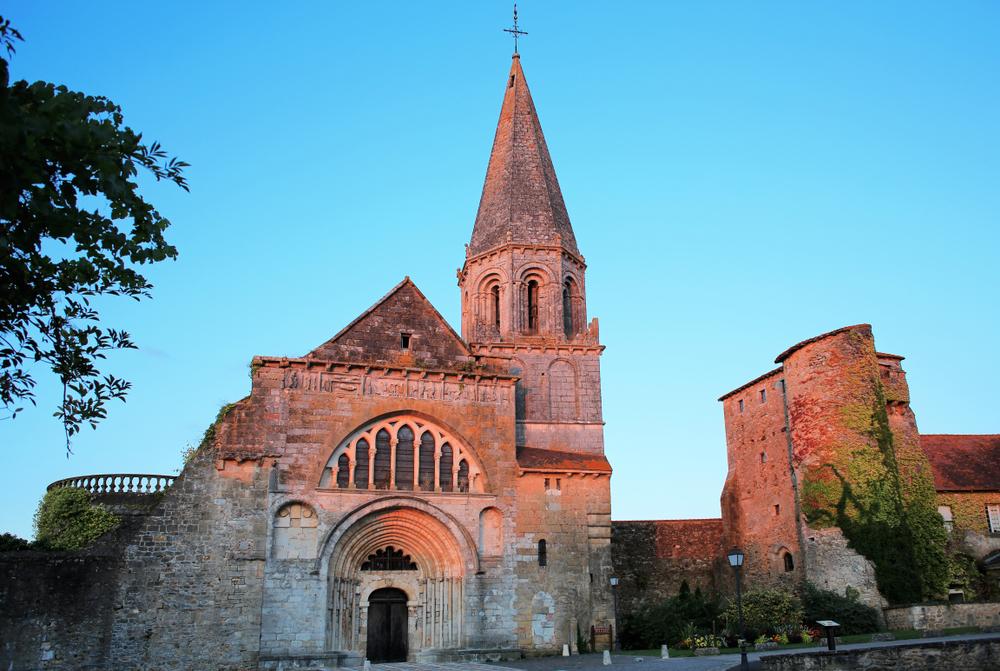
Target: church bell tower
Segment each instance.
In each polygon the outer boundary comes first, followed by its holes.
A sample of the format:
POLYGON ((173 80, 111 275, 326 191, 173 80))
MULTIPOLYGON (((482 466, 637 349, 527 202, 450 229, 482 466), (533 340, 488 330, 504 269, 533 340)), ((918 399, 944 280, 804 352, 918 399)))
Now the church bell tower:
POLYGON ((513 374, 520 375, 517 412, 519 445, 574 451, 603 452, 598 355, 603 349, 598 342, 597 320, 586 322, 585 261, 579 250, 532 98, 523 74, 518 53, 514 54, 476 221, 458 282, 462 293, 462 336, 483 360, 505 360, 513 374), (542 431, 539 423, 554 425, 542 431))

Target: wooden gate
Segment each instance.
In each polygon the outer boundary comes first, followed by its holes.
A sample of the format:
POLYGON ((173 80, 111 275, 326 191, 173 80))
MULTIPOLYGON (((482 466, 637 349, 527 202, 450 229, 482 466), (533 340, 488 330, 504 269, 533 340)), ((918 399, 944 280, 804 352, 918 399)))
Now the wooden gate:
POLYGON ((393 588, 384 588, 372 592, 369 597, 367 639, 367 657, 372 663, 393 662, 405 662, 407 658, 407 596, 403 591, 393 588))

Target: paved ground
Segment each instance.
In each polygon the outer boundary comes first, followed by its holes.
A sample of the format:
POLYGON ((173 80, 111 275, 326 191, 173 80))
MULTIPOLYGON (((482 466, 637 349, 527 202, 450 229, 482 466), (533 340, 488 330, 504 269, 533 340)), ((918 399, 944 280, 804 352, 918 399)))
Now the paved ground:
MULTIPOLYGON (((498 671, 498 667, 519 671, 614 671, 615 667, 620 671, 699 671, 739 671, 740 654, 733 654, 703 657, 686 657, 661 660, 658 655, 653 657, 639 657, 623 654, 611 655, 612 667, 605 670, 602 653, 567 657, 545 657, 484 664, 472 663, 419 664, 413 663, 385 664, 373 665, 373 671, 498 671)), ((844 644, 836 646, 838 650, 913 644, 927 641, 996 638, 999 634, 976 634, 978 635, 956 636, 877 643, 844 644)), ((819 647, 811 647, 763 653, 747 652, 751 671, 761 670, 760 659, 762 655, 798 653, 817 651, 819 647)))

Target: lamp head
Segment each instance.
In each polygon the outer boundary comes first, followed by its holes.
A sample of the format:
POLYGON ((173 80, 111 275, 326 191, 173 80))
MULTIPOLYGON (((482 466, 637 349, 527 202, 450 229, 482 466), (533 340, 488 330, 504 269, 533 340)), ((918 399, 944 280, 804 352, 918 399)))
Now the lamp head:
POLYGON ((744 558, 744 555, 735 545, 732 550, 727 555, 730 565, 735 568, 738 568, 742 566, 744 558))
POLYGON ((617 575, 611 575, 609 579, 612 586, 617 586, 619 582, 619 579, 617 575))

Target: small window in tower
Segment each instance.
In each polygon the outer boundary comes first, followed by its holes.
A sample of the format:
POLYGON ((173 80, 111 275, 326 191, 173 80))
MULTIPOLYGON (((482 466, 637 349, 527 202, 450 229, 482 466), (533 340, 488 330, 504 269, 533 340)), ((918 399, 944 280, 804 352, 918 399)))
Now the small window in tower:
POLYGON ((541 567, 545 567, 547 564, 547 556, 546 541, 543 539, 538 541, 538 565, 541 567))
POLYGON ((535 280, 529 280, 527 287, 527 305, 528 329, 529 333, 536 333, 539 326, 539 283, 535 280))
POLYGON ((791 553, 786 552, 783 557, 784 565, 784 569, 786 573, 794 571, 794 561, 791 553))
POLYGON ((780 505, 775 503, 774 508, 774 513, 775 517, 780 515, 780 505))
POLYGON ((563 294, 563 320, 564 332, 567 338, 571 338, 573 334, 572 296, 570 284, 568 282, 564 285, 563 294))
POLYGON ((761 391, 760 389, 760 403, 762 404, 766 403, 766 390, 762 389, 761 391))
POLYGON ((765 464, 767 460, 767 457, 765 452, 761 452, 760 455, 760 461, 761 465, 765 464))
POLYGON ((561 480, 560 478, 556 478, 556 489, 557 491, 561 491, 561 480))
POLYGON ((508 88, 512 88, 514 84, 515 80, 515 76, 514 75, 510 75, 508 88))
POLYGON ((409 350, 410 346, 411 334, 407 333, 401 333, 401 349, 405 350, 409 350))
POLYGON ((550 488, 550 479, 545 477, 544 482, 544 488, 547 492, 550 488))
POLYGON ((500 290, 499 285, 494 285, 491 290, 491 297, 493 322, 498 330, 500 327, 500 290))
POLYGON ((745 412, 744 411, 744 402, 742 399, 738 401, 739 411, 741 413, 745 412))

